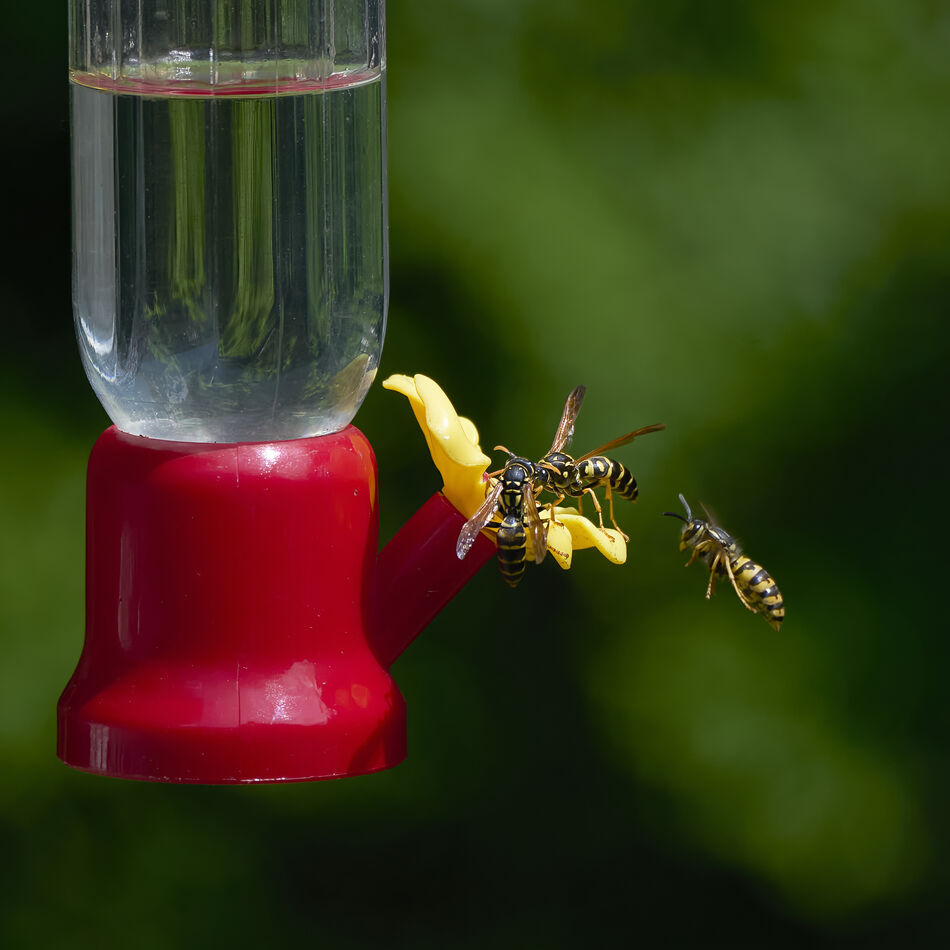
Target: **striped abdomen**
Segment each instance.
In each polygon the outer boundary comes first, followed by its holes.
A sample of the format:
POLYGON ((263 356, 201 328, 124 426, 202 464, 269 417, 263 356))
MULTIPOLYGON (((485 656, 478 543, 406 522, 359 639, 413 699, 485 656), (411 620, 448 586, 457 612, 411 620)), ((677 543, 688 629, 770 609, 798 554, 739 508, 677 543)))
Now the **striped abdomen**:
POLYGON ((498 558, 500 571, 505 580, 511 587, 515 587, 520 581, 525 571, 526 557, 526 534, 522 518, 510 513, 504 516, 498 528, 496 536, 498 558))
POLYGON ((573 480, 568 490, 571 495, 578 496, 588 489, 602 485, 608 486, 611 491, 632 502, 636 500, 638 495, 638 485, 632 473, 620 463, 605 456, 594 456, 576 464, 573 480))
POLYGON ((730 564, 738 587, 742 590, 751 606, 765 617, 767 621, 774 629, 778 630, 785 616, 785 610, 782 596, 774 580, 763 567, 744 555, 739 554, 730 564))

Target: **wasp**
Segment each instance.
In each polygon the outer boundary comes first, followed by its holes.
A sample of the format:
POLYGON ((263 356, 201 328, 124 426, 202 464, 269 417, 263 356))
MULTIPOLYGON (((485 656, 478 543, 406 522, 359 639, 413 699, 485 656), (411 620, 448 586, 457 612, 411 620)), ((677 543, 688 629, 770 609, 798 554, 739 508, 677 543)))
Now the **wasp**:
POLYGON ((546 554, 546 530, 540 518, 534 492, 534 484, 538 476, 536 464, 525 458, 516 456, 502 446, 495 446, 496 450, 507 451, 510 457, 506 466, 488 477, 498 476, 498 480, 476 512, 462 527, 457 543, 456 552, 459 559, 464 559, 479 534, 499 512, 502 518, 497 526, 496 537, 500 570, 505 581, 512 587, 516 587, 525 572, 527 532, 530 532, 535 562, 541 564, 546 554))
MULTIPOLYGON (((504 446, 495 446, 495 451, 505 451, 510 458, 503 469, 488 475, 499 479, 473 516, 465 523, 459 535, 456 548, 457 558, 464 559, 479 533, 500 513, 501 519, 497 526, 496 537, 500 570, 507 584, 516 587, 525 572, 528 533, 531 538, 535 562, 540 564, 547 554, 547 530, 540 516, 536 492, 548 486, 551 474, 538 463, 516 455, 504 446)), ((573 435, 573 423, 587 388, 579 385, 569 396, 548 455, 562 449, 573 435)), ((553 514, 553 504, 549 509, 549 519, 553 514)))
POLYGON ((706 593, 707 600, 714 592, 716 576, 727 576, 741 601, 750 611, 761 614, 775 630, 779 630, 785 615, 784 601, 775 581, 763 567, 745 555, 736 539, 717 523, 703 505, 708 521, 695 517, 684 497, 681 493, 679 499, 686 512, 686 517, 674 512, 664 512, 664 515, 678 518, 684 522, 679 550, 693 549, 687 567, 699 558, 709 567, 710 575, 706 593))
POLYGON ((479 508, 461 530, 455 549, 460 560, 466 556, 477 536, 500 513, 496 536, 501 574, 512 587, 517 585, 524 573, 526 561, 526 538, 530 533, 535 563, 542 563, 547 551, 547 530, 539 512, 545 507, 538 504, 537 494, 545 490, 557 495, 556 500, 547 506, 549 521, 553 519, 555 505, 567 496, 580 497, 587 492, 591 495, 600 518, 600 527, 604 530, 601 508, 593 491, 594 486, 606 485, 611 520, 619 532, 627 539, 613 518, 612 491, 632 501, 636 499, 638 492, 636 481, 626 467, 600 454, 633 441, 637 436, 665 428, 663 424, 637 429, 575 460, 563 451, 572 438, 576 419, 586 392, 586 386, 576 386, 568 396, 550 449, 539 463, 517 456, 504 446, 495 446, 495 450, 507 452, 509 460, 505 467, 488 477, 498 476, 498 480, 479 508))
POLYGON ((601 529, 604 530, 602 510, 594 491, 595 487, 605 486, 611 522, 626 541, 630 539, 619 527, 613 514, 613 493, 633 503, 638 498, 638 485, 632 473, 619 462, 608 457, 604 453, 630 443, 639 436, 664 429, 666 424, 656 424, 640 428, 611 441, 575 459, 563 451, 572 436, 576 419, 586 392, 586 387, 578 386, 568 396, 551 450, 537 464, 538 475, 535 481, 535 491, 547 490, 558 496, 550 506, 552 518, 554 506, 567 496, 578 497, 579 510, 585 493, 590 495, 597 511, 601 529))

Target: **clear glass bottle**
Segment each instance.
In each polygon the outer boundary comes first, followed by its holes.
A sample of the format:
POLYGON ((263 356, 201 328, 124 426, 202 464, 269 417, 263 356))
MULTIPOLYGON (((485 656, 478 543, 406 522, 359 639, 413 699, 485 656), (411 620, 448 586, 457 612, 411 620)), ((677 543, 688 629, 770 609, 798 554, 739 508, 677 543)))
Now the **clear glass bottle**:
POLYGON ((114 423, 125 432, 161 439, 201 442, 275 441, 331 433, 349 424, 377 372, 389 298, 386 200, 384 0, 70 0, 70 46, 73 146, 73 302, 81 355, 91 384, 114 423))

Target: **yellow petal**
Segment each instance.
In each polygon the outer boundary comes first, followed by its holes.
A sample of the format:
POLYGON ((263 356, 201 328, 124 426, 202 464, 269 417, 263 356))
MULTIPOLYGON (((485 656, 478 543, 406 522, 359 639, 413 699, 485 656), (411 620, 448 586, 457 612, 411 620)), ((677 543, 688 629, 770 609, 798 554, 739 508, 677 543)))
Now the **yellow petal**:
POLYGON ((614 564, 623 564, 626 560, 626 544, 622 535, 614 529, 602 529, 573 509, 557 507, 555 511, 556 521, 561 523, 570 534, 573 549, 577 550, 594 547, 606 558, 614 564))
MULTIPOLYGON (((548 525, 547 534, 547 550, 562 569, 566 570, 570 568, 572 562, 573 548, 572 538, 568 529, 562 524, 555 522, 548 525)), ((533 559, 533 549, 529 533, 528 538, 528 556, 533 559)), ((542 520, 548 520, 542 516, 542 520)))
POLYGON ((443 492, 449 501, 467 518, 471 517, 485 498, 485 483, 483 476, 491 460, 479 449, 477 429, 470 420, 458 416, 451 402, 439 385, 426 376, 418 374, 413 377, 395 375, 388 378, 382 384, 384 388, 399 392, 407 397, 426 440, 432 458, 443 479, 443 492))
POLYGON ((471 421, 458 416, 454 407, 442 389, 432 379, 418 374, 414 379, 417 392, 425 407, 425 415, 428 431, 437 441, 451 462, 466 468, 476 468, 480 466, 484 472, 491 460, 479 448, 477 431, 471 421))

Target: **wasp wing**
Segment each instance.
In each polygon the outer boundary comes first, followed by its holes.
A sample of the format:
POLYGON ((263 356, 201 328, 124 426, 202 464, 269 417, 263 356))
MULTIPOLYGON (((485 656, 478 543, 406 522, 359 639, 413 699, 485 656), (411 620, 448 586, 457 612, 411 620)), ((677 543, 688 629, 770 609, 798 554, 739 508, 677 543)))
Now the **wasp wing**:
POLYGON ((483 502, 474 514, 463 526, 459 535, 456 547, 457 556, 460 560, 465 558, 479 534, 493 517, 497 508, 498 499, 502 489, 502 482, 498 481, 488 494, 483 502))
POLYGON ((704 503, 700 501, 700 506, 705 514, 709 523, 716 527, 722 528, 722 524, 716 513, 708 506, 704 503))
POLYGON ((744 546, 740 540, 724 528, 715 510, 700 501, 700 505, 707 517, 710 533, 714 535, 722 547, 732 558, 744 553, 744 546))
POLYGON ((525 525, 531 537, 535 563, 540 564, 545 558, 547 551, 547 531, 539 516, 537 504, 532 486, 528 482, 523 486, 525 511, 525 525))
POLYGON ((633 442, 638 437, 648 433, 660 431, 666 428, 665 424, 660 423, 643 427, 626 434, 603 445, 577 458, 574 463, 578 463, 595 456, 603 454, 611 450, 633 442))
POLYGON ((574 425, 586 392, 586 386, 578 385, 568 396, 550 450, 547 454, 561 452, 573 436, 574 425))

